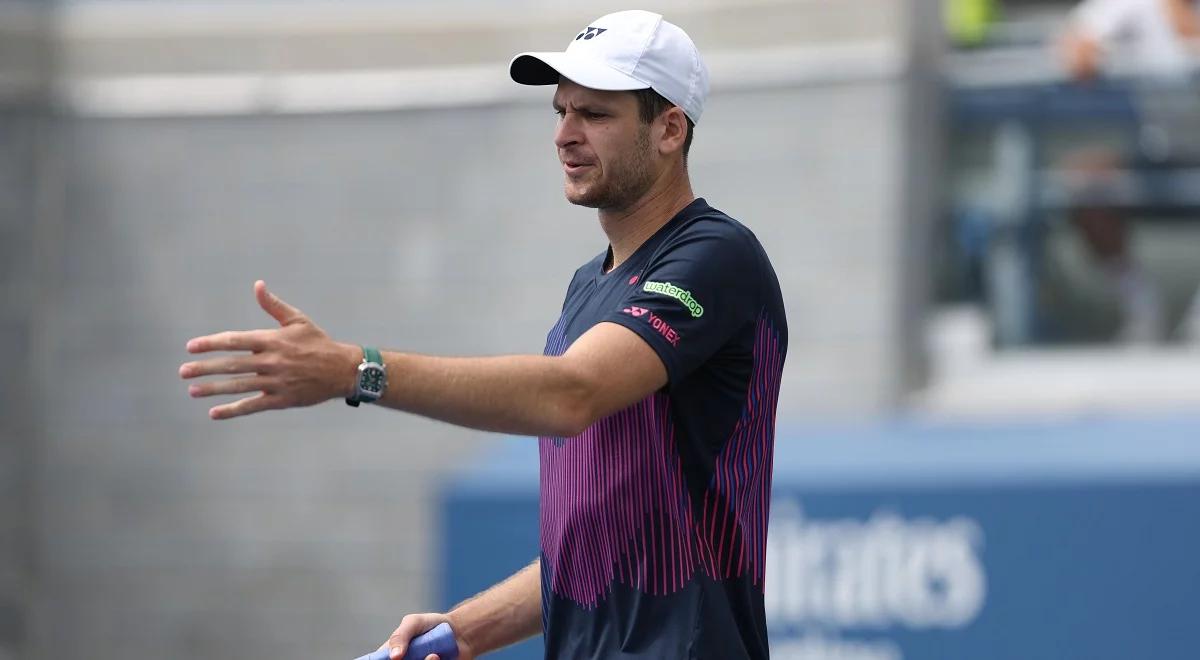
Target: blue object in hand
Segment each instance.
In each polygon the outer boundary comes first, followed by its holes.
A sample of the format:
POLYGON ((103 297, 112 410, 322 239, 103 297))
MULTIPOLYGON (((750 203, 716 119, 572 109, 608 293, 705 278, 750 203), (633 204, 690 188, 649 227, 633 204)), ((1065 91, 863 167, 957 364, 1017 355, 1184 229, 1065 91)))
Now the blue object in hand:
MULTIPOLYGON (((424 660, 428 655, 435 654, 442 660, 458 660, 458 647, 451 628, 448 623, 443 622, 427 632, 412 639, 402 660, 424 660)), ((385 648, 361 657, 356 660, 389 660, 389 649, 385 648)))

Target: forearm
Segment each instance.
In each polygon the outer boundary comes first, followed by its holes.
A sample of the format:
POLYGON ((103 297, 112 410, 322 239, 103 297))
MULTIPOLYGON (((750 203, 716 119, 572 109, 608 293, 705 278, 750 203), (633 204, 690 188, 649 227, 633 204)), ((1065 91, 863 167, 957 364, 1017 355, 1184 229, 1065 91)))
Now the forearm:
POLYGON ((1058 48, 1062 62, 1070 76, 1077 80, 1089 80, 1094 78, 1099 74, 1103 53, 1101 42, 1088 32, 1078 29, 1072 29, 1062 36, 1059 41, 1058 48))
POLYGON ((1187 0, 1164 0, 1167 4, 1168 15, 1173 26, 1179 35, 1187 39, 1200 39, 1200 15, 1187 0))
POLYGON ((385 351, 384 358, 388 374, 388 388, 378 404, 459 425, 484 430, 527 435, 574 436, 590 423, 594 413, 590 408, 594 401, 590 381, 563 358, 530 355, 472 358, 445 358, 385 351))
POLYGON ((447 614, 455 634, 465 641, 477 656, 521 641, 541 632, 541 614, 540 561, 535 561, 509 578, 478 595, 459 604, 447 614))

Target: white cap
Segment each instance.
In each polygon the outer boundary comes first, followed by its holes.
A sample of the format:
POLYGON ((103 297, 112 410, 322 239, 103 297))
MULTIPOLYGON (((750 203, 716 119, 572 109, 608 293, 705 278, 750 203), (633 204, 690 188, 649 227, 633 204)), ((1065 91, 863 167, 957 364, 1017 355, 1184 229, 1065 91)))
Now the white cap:
POLYGON ((698 123, 709 89, 708 72, 693 42, 682 29, 664 20, 661 15, 647 11, 631 10, 609 14, 594 21, 576 35, 564 52, 528 52, 517 55, 510 63, 510 75, 517 83, 529 85, 549 85, 558 83, 560 75, 582 86, 599 90, 633 90, 651 88, 683 111, 694 123, 698 123))

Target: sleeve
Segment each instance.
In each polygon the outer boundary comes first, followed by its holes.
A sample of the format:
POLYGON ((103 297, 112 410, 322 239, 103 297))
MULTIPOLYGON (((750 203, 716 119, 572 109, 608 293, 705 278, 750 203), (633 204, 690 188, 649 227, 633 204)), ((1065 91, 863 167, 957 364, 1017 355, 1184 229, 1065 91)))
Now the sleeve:
POLYGON ((718 223, 697 223, 711 226, 691 227, 680 237, 670 239, 648 263, 627 295, 602 320, 625 326, 643 338, 664 362, 671 383, 677 383, 710 358, 742 328, 755 322, 761 305, 763 282, 755 243, 742 232, 718 223))
POLYGON ((1116 38, 1129 28, 1139 8, 1137 4, 1145 0, 1085 0, 1072 11, 1072 21, 1097 40, 1108 42, 1116 38))

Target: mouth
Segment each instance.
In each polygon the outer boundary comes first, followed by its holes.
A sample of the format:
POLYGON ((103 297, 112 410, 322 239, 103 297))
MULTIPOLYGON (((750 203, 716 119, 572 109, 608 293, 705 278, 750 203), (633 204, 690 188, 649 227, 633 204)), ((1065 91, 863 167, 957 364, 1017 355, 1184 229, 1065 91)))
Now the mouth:
POLYGON ((567 160, 563 160, 562 164, 564 172, 569 176, 577 176, 582 174, 589 168, 594 167, 593 163, 585 161, 567 160))

